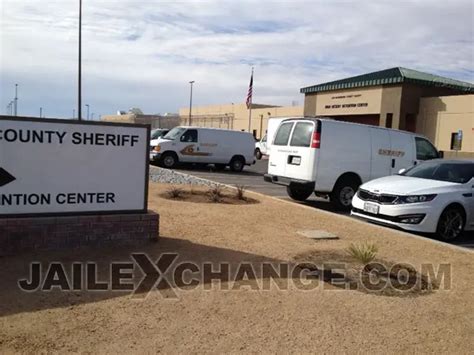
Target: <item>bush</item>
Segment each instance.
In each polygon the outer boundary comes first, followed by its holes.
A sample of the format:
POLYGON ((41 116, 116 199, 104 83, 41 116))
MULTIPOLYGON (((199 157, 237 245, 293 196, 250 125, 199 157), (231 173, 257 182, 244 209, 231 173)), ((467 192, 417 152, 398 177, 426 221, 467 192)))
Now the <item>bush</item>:
POLYGON ((374 260, 378 251, 378 247, 374 244, 368 243, 357 245, 353 243, 347 248, 348 254, 365 266, 374 260))
POLYGON ((236 198, 239 200, 246 200, 245 193, 247 187, 243 185, 236 185, 236 198))
POLYGON ((167 191, 167 195, 168 194, 170 198, 177 199, 183 196, 184 190, 175 186, 171 186, 167 191))
POLYGON ((215 185, 209 189, 208 194, 210 200, 215 203, 218 203, 222 201, 223 194, 222 191, 222 187, 219 185, 215 185))

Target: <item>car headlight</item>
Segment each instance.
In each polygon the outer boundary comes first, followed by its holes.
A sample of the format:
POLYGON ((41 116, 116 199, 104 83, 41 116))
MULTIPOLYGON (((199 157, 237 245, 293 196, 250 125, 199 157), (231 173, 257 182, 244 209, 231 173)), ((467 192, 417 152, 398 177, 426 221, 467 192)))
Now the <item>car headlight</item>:
POLYGON ((153 148, 153 149, 155 152, 159 152, 161 149, 160 145, 158 145, 153 148))
POLYGON ((422 195, 402 196, 398 196, 396 200, 395 199, 394 204, 400 204, 419 203, 428 202, 433 200, 437 195, 435 194, 430 194, 428 195, 422 195))

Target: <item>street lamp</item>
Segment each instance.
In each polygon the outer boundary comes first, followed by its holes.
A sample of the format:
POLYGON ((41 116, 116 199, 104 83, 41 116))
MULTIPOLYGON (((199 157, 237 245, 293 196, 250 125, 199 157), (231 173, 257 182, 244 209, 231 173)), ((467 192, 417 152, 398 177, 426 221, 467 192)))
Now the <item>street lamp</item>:
POLYGON ((18 97, 18 84, 15 84, 15 90, 14 107, 14 116, 17 116, 18 97))
POLYGON ((192 99, 193 89, 193 85, 195 81, 190 81, 190 100, 189 117, 189 125, 191 125, 192 119, 192 99))
POLYGON ((42 113, 43 109, 44 108, 40 107, 40 112, 39 117, 42 118, 42 113))
POLYGON ((79 0, 79 28, 78 49, 78 120, 81 121, 82 119, 82 113, 81 111, 82 107, 81 86, 81 65, 82 55, 81 51, 82 39, 82 0, 79 0))
POLYGON ((87 120, 89 120, 89 108, 90 108, 89 104, 84 105, 87 107, 87 120))

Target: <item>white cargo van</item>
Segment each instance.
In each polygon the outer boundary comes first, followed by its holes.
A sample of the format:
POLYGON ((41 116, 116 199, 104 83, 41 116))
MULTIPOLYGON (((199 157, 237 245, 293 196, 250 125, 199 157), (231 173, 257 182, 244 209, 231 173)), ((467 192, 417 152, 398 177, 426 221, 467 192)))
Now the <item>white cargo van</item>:
POLYGON ((215 164, 216 168, 223 169, 228 165, 232 171, 240 172, 245 165, 250 165, 255 163, 254 152, 254 138, 250 133, 244 132, 213 128, 179 126, 170 130, 164 137, 151 141, 150 146, 150 160, 158 162, 162 166, 166 168, 173 168, 179 163, 215 164))
MULTIPOLYGON (((267 130, 265 136, 261 140, 255 143, 255 155, 257 159, 261 159, 263 155, 270 155, 271 144, 274 136, 279 125, 283 120, 290 118, 290 117, 276 117, 272 117, 274 118, 269 118, 267 126, 267 130)), ((297 117, 291 117, 292 119, 297 117)))
POLYGON ((305 200, 314 192, 318 195, 328 196, 337 209, 350 210, 352 198, 361 184, 372 179, 395 174, 402 168, 408 168, 421 161, 440 157, 439 153, 427 138, 416 134, 397 130, 320 118, 301 118, 282 121, 272 143, 272 152, 269 159, 268 172, 264 177, 265 181, 287 186, 287 193, 291 198, 301 201, 305 200))

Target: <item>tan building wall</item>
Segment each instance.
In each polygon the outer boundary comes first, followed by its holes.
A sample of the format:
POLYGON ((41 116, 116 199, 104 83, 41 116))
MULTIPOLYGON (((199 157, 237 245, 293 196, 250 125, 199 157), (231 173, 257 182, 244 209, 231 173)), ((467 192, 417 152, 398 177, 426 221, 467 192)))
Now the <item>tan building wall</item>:
MULTIPOLYGON (((452 134, 462 130, 463 132, 463 137, 461 153, 473 153, 468 155, 474 157, 474 95, 462 95, 458 96, 445 96, 420 99, 419 113, 417 119, 417 132, 426 135, 436 146, 440 150, 447 152, 451 152, 451 140, 452 134)), ((460 155, 467 156, 465 154, 460 155)))
POLYGON ((365 88, 350 91, 344 90, 333 91, 321 93, 317 95, 316 110, 317 115, 325 116, 346 115, 358 115, 379 114, 381 110, 382 88, 365 88))
POLYGON ((172 128, 180 124, 180 120, 179 116, 170 116, 148 115, 125 114, 121 115, 102 115, 101 121, 126 123, 145 124, 149 124, 152 129, 159 128, 172 128))
POLYGON ((327 116, 346 121, 377 125, 390 128, 407 130, 415 133, 420 98, 429 96, 454 95, 460 92, 447 88, 427 87, 404 83, 396 85, 383 85, 367 88, 347 89, 305 94, 304 116, 327 116))
MULTIPOLYGON (((216 127, 248 131, 249 111, 244 103, 240 104, 228 104, 220 105, 198 106, 192 108, 192 125, 207 127, 216 127)), ((268 105, 252 104, 251 133, 255 133, 256 137, 260 138, 266 133, 268 119, 272 117, 298 117, 303 116, 303 106, 296 106, 284 107, 268 105)), ((189 107, 179 109, 179 114, 181 118, 181 124, 185 125, 189 124, 189 107)))

